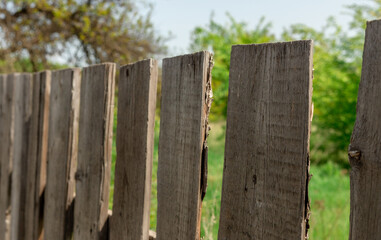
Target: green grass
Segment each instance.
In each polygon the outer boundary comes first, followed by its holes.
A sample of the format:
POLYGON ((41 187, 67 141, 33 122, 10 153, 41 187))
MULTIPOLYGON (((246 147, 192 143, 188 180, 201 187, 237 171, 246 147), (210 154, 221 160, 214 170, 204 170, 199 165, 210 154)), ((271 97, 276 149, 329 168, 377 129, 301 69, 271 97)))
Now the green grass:
MULTIPOLYGON (((309 187, 309 195, 311 202, 311 207, 310 228, 309 235, 311 240, 338 239, 347 239, 349 232, 349 221, 350 193, 349 178, 348 171, 339 167, 338 165, 329 162, 323 165, 312 165, 310 171, 313 176, 311 179, 309 187)), ((224 158, 225 127, 221 124, 212 124, 212 129, 208 140, 209 150, 209 154, 208 159, 209 163, 208 184, 208 190, 203 203, 202 218, 202 236, 207 240, 217 239, 222 183, 223 162, 224 158)))
POLYGON ((339 167, 331 162, 325 164, 320 166, 311 166, 311 172, 313 176, 310 183, 309 192, 311 203, 310 232, 309 230, 310 239, 314 240, 315 239, 321 240, 330 239, 348 239, 349 233, 349 222, 350 200, 350 187, 348 171, 339 167))
MULTIPOLYGON (((330 162, 319 166, 314 165, 310 167, 313 175, 309 187, 309 192, 311 203, 311 211, 309 235, 311 240, 338 239, 347 239, 349 230, 349 177, 347 171, 330 162)), ((217 239, 222 185, 223 162, 224 158, 225 127, 223 123, 212 123, 211 128, 210 135, 208 139, 209 150, 208 157, 208 186, 207 193, 203 201, 201 225, 201 236, 206 240, 210 240, 217 239)), ((155 128, 155 142, 152 179, 152 190, 150 220, 150 229, 156 229, 157 195, 157 183, 156 178, 158 158, 159 121, 156 119, 155 128)), ((112 208, 113 180, 113 173, 110 197, 110 208, 112 208)), ((115 143, 113 146, 113 172, 114 174, 115 152, 115 143)))
POLYGON ((150 229, 156 229, 156 223, 157 203, 157 177, 158 157, 158 151, 159 135, 159 131, 160 121, 156 119, 155 123, 155 127, 154 148, 153 168, 152 177, 152 183, 151 198, 150 219, 150 229))

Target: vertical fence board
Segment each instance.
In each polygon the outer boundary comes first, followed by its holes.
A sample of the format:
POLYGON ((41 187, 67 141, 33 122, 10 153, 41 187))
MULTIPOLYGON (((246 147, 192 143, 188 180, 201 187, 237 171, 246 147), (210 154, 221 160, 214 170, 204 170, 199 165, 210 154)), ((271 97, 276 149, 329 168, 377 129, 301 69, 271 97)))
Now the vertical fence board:
POLYGON ((63 240, 72 238, 73 224, 74 190, 75 186, 75 182, 74 178, 77 159, 78 143, 78 135, 80 87, 80 69, 75 68, 56 71, 52 72, 49 123, 48 152, 48 157, 45 197, 44 216, 44 239, 52 239, 63 240))
POLYGON ((118 99, 117 146, 117 160, 115 170, 115 183, 114 192, 113 215, 111 218, 110 233, 111 239, 115 239, 148 240, 149 226, 152 167, 155 115, 158 68, 157 61, 149 59, 122 67, 120 71, 118 99))
POLYGON ((349 159, 351 166, 350 182, 351 191, 350 224, 350 234, 349 239, 381 239, 381 160, 381 101, 381 20, 367 22, 366 34, 363 57, 362 74, 358 92, 357 113, 356 120, 349 148, 349 159))
POLYGON ((88 67, 83 69, 81 85, 79 132, 79 136, 78 167, 76 175, 76 196, 74 212, 75 219, 74 234, 74 239, 78 240, 97 239, 102 239, 107 230, 109 190, 111 163, 112 138, 113 120, 114 97, 115 77, 115 64, 110 63, 88 67))
POLYGON ((42 145, 38 148, 37 157, 39 159, 41 159, 39 169, 40 172, 39 177, 40 177, 39 182, 39 187, 40 193, 39 191, 40 200, 43 195, 45 191, 47 173, 47 158, 49 127, 50 98, 51 88, 51 71, 44 71, 46 72, 37 73, 35 77, 40 78, 41 83, 40 98, 39 123, 39 141, 42 145))
POLYGON ((30 118, 32 110, 32 74, 12 74, 7 76, 14 82, 15 92, 14 129, 14 147, 12 173, 11 208, 11 240, 25 239, 25 225, 26 191, 27 185, 26 181, 28 152, 28 139, 30 122, 30 118))
POLYGON ((165 59, 163 61, 161 116, 159 146, 158 187, 157 239, 200 239, 200 225, 202 189, 201 183, 205 182, 200 177, 205 175, 201 172, 202 165, 207 159, 202 159, 207 131, 207 120, 210 104, 210 95, 211 91, 210 82, 211 61, 212 55, 207 52, 200 52, 194 54, 165 59))
POLYGON ((46 164, 42 162, 46 160, 46 139, 47 133, 46 129, 48 124, 45 120, 48 113, 50 90, 50 71, 38 73, 33 75, 32 104, 32 110, 30 120, 30 125, 29 136, 24 136, 29 138, 28 142, 27 175, 25 176, 27 185, 26 192, 25 226, 25 239, 36 240, 40 234, 42 227, 42 222, 40 222, 40 201, 42 189, 40 189, 40 182, 41 174, 46 174, 41 171, 41 167, 46 164))
POLYGON ((9 208, 10 197, 8 193, 11 174, 11 161, 13 153, 13 124, 14 102, 14 83, 5 75, 0 75, 0 144, 0 212, 0 239, 8 239, 9 233, 9 224, 6 223, 9 219, 9 208))
POLYGON ((219 234, 219 239, 305 239, 307 232, 309 203, 307 190, 308 186, 310 117, 312 88, 312 41, 297 41, 297 42, 251 45, 238 45, 232 47, 229 88, 225 156, 219 234))

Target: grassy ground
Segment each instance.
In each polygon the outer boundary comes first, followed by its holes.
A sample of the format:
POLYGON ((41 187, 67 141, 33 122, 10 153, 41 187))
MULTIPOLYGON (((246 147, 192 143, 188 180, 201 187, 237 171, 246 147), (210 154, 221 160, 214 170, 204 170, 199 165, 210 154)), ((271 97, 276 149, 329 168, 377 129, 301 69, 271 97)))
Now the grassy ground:
MULTIPOLYGON (((349 230, 349 179, 348 172, 331 163, 318 166, 311 166, 311 172, 313 176, 310 183, 309 189, 312 213, 311 214, 309 235, 311 240, 338 239, 347 239, 349 230)), ((221 195, 225 137, 224 136, 225 128, 223 124, 219 123, 213 123, 210 135, 208 139, 209 151, 208 159, 209 163, 208 176, 208 189, 203 204, 201 228, 203 239, 208 240, 217 239, 220 205, 221 195)), ((155 130, 155 145, 153 169, 151 205, 150 224, 151 229, 156 229, 157 193, 157 183, 156 179, 158 152, 159 123, 157 120, 155 130)), ((111 192, 110 209, 112 206, 112 194, 111 192)), ((113 185, 110 190, 113 192, 113 185)), ((115 158, 115 150, 113 154, 115 158)))
POLYGON ((316 239, 320 240, 331 239, 348 239, 349 233, 349 222, 350 200, 350 185, 348 172, 331 163, 320 166, 312 166, 311 169, 313 176, 311 180, 309 190, 310 190, 311 210, 311 228, 309 234, 312 240, 316 239))

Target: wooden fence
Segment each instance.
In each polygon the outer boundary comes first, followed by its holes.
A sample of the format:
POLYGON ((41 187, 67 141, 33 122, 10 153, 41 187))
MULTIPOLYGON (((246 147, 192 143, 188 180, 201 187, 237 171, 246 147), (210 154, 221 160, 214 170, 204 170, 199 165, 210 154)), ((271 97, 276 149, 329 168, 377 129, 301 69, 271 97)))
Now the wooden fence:
MULTIPOLYGON (((0 240, 36 239, 127 239, 136 240, 199 239, 202 202, 207 187, 207 153, 208 119, 212 98, 211 81, 212 55, 206 51, 187 55, 164 59, 162 66, 162 90, 159 147, 159 160, 157 176, 158 204, 156 233, 149 230, 149 220, 157 81, 158 77, 158 62, 151 59, 124 66, 119 69, 118 107, 116 140, 117 148, 113 207, 112 212, 108 210, 111 167, 111 158, 116 64, 108 63, 86 67, 36 73, 0 75, 0 240)), ((232 46, 225 154, 221 207, 218 239, 307 239, 308 235, 310 209, 308 196, 309 168, 309 139, 312 116, 311 104, 313 71, 312 64, 313 42, 307 41, 232 46)), ((356 123, 349 149, 349 159, 352 166, 351 177, 351 196, 350 239, 381 239, 381 196, 379 192, 381 185, 381 67, 381 20, 367 23, 362 76, 360 84, 356 123)))

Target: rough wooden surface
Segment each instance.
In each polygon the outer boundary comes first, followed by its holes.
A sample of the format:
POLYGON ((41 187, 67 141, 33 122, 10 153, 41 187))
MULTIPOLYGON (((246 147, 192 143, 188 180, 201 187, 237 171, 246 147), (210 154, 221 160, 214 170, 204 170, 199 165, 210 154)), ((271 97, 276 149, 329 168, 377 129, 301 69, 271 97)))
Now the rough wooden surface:
POLYGON ((210 106, 211 89, 210 84, 210 73, 212 65, 212 58, 209 52, 200 52, 194 54, 165 59, 163 61, 162 95, 159 145, 158 186, 157 240, 174 239, 200 239, 201 189, 206 189, 201 186, 201 176, 205 176, 201 172, 203 151, 206 144, 207 126, 207 117, 210 106))
POLYGON ((223 179, 222 198, 218 239, 224 240, 233 239, 261 239, 265 240, 276 239, 305 239, 308 222, 308 184, 310 119, 312 86, 312 41, 298 41, 294 42, 251 45, 238 45, 232 47, 229 87, 225 156, 223 179))
POLYGON ((39 127, 39 141, 41 144, 38 149, 37 156, 38 159, 41 159, 39 169, 40 173, 39 186, 39 197, 42 198, 45 190, 47 174, 47 162, 48 140, 49 120, 50 104, 51 82, 51 71, 44 71, 46 72, 37 73, 35 77, 39 77, 41 82, 40 94, 39 127))
POLYGON ((26 191, 27 185, 26 181, 28 152, 28 139, 30 120, 32 109, 32 74, 12 74, 7 76, 12 80, 15 88, 14 131, 14 141, 12 171, 11 215, 11 239, 14 240, 25 239, 25 219, 26 197, 26 191))
POLYGON ((9 192, 9 188, 11 172, 11 161, 13 153, 13 124, 14 102, 14 85, 12 80, 6 77, 8 75, 0 75, 0 215, 0 239, 9 239, 5 237, 9 235, 9 230, 6 223, 6 219, 8 218, 10 209, 8 208, 10 200, 9 192))
POLYGON ((114 200, 110 228, 110 239, 148 240, 149 232, 152 167, 156 97, 158 70, 157 61, 150 59, 124 66, 120 69, 118 99, 117 146, 117 158, 115 170, 114 200))
POLYGON ((381 54, 381 19, 367 23, 366 33, 363 57, 362 74, 358 93, 357 112, 356 120, 349 148, 349 159, 351 166, 350 182, 351 192, 350 223, 350 234, 349 239, 353 240, 362 239, 381 239, 381 138, 381 54))
POLYGON ((24 137, 28 137, 27 172, 25 177, 27 186, 25 196, 26 201, 25 212, 25 235, 25 239, 37 240, 42 228, 42 222, 40 222, 40 199, 42 195, 43 189, 40 189, 40 183, 41 175, 47 174, 40 169, 46 165, 47 135, 47 131, 46 131, 48 124, 47 117, 49 105, 50 89, 50 78, 51 76, 49 71, 45 72, 37 73, 33 75, 32 106, 30 121, 29 135, 24 137))
POLYGON ((49 126, 47 177, 45 195, 44 218, 44 239, 50 239, 63 240, 72 238, 73 224, 74 191, 75 187, 75 180, 74 178, 77 159, 78 143, 78 135, 80 87, 80 69, 68 69, 52 72, 51 94, 50 103, 49 126))
POLYGON ((115 73, 115 64, 109 63, 83 68, 81 84, 80 111, 79 127, 78 166, 76 176, 76 195, 74 213, 74 240, 95 240, 103 238, 103 228, 107 220, 108 216, 109 186, 110 182, 111 166, 112 133, 114 101, 115 73))
POLYGON ((151 230, 149 230, 149 240, 156 240, 156 232, 155 232, 151 230))

